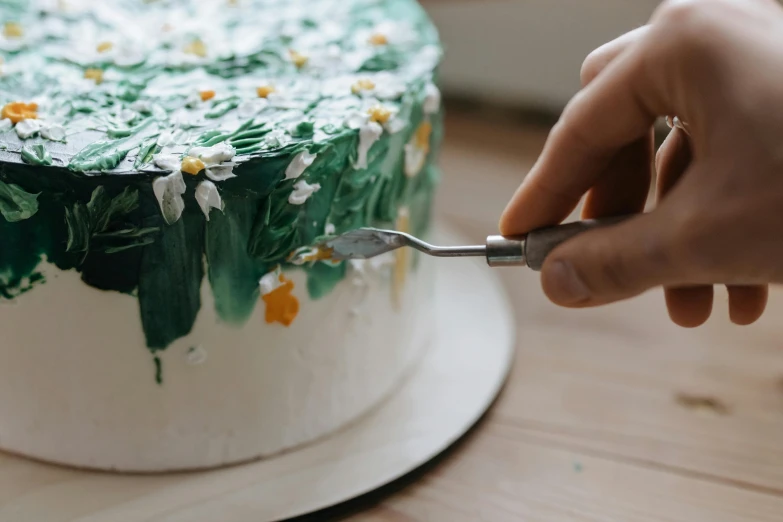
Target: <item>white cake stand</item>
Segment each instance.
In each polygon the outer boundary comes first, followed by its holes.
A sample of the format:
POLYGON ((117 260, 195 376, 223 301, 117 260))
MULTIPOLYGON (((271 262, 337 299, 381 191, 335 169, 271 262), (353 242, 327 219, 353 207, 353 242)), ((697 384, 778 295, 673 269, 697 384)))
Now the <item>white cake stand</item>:
MULTIPOLYGON (((173 522, 257 522, 274 521, 314 512, 366 494, 399 478, 433 459, 464 435, 486 411, 498 393, 510 367, 513 352, 514 330, 509 304, 495 275, 481 259, 437 260, 437 276, 435 340, 419 366, 399 390, 378 409, 346 429, 322 441, 273 458, 214 471, 147 476, 115 475, 62 468, 0 453, 0 522, 31 520, 38 522, 136 522, 140 521, 173 522)), ((458 235, 448 233, 439 235, 447 243, 462 243, 458 235)))

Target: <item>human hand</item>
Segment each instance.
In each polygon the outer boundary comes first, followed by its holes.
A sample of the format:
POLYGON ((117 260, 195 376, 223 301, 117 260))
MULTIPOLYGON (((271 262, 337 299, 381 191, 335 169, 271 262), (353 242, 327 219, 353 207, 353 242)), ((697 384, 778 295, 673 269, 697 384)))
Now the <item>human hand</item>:
POLYGON ((783 9, 773 0, 669 0, 656 9, 650 23, 598 49, 587 58, 582 71, 583 88, 567 106, 548 139, 541 156, 508 205, 499 223, 502 235, 516 235, 564 220, 587 192, 583 218, 642 212, 648 195, 653 156, 652 127, 658 116, 675 115, 688 124, 688 133, 675 127, 657 153, 657 208, 612 227, 590 231, 563 244, 549 255, 542 270, 542 287, 552 302, 569 307, 595 306, 628 298, 663 285, 671 320, 683 326, 698 326, 708 319, 712 309, 714 283, 728 286, 730 317, 737 324, 751 324, 765 311, 768 283, 783 283, 783 9))

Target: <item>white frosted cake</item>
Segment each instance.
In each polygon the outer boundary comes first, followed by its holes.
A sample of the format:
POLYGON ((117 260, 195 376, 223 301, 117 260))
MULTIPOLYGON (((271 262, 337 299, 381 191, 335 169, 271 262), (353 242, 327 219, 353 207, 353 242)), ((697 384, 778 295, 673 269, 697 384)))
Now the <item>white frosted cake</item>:
POLYGON ((369 261, 335 262, 317 244, 330 236, 364 226, 392 227, 426 236, 438 173, 435 162, 443 128, 435 73, 441 54, 435 29, 414 0, 53 0, 2 2, 0 116, 0 449, 78 467, 145 472, 213 467, 268 456, 323 438, 359 418, 396 390, 430 340, 432 276, 424 259, 404 250, 369 261))

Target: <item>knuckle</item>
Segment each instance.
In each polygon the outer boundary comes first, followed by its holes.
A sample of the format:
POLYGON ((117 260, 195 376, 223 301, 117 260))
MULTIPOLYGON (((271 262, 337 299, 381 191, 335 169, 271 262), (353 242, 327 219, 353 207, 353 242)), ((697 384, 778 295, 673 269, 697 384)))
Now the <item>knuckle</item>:
POLYGON ((659 6, 652 17, 656 21, 661 21, 670 24, 690 24, 695 20, 700 20, 705 9, 714 4, 712 0, 665 0, 659 6))
POLYGON ((596 49, 589 54, 585 59, 581 67, 580 76, 581 83, 583 87, 587 85, 598 76, 605 66, 605 62, 606 60, 604 54, 600 49, 596 49))
POLYGON ((708 60, 716 51, 715 40, 715 33, 721 24, 724 7, 719 3, 712 0, 668 0, 661 5, 655 16, 660 37, 666 38, 671 45, 667 47, 674 52, 676 56, 687 62, 708 60))

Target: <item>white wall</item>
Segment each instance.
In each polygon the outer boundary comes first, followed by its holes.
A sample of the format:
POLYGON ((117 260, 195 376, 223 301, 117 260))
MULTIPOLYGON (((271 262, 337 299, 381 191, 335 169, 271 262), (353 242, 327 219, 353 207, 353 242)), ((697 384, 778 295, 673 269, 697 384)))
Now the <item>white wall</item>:
POLYGON ((579 87, 579 71, 584 57, 595 47, 646 22, 659 0, 500 0, 452 1, 446 0, 424 3, 439 29, 447 50, 446 58, 442 68, 442 83, 447 93, 486 98, 494 102, 509 103, 559 110, 579 87))

